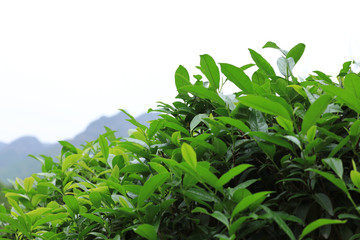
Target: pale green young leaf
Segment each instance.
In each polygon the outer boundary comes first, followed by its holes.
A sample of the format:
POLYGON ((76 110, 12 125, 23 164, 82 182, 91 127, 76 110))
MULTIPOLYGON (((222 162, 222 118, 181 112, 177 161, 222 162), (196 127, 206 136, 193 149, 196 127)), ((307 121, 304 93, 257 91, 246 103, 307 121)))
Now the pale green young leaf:
POLYGON ((358 171, 354 170, 353 169, 350 173, 350 177, 353 184, 359 189, 360 189, 360 173, 358 171))
POLYGON ((307 140, 310 142, 314 141, 316 134, 317 129, 316 125, 311 126, 309 129, 308 128, 306 135, 307 133, 307 140))
POLYGON ((140 191, 140 193, 138 197, 137 207, 139 208, 143 206, 146 200, 155 192, 157 188, 164 184, 166 180, 170 175, 169 173, 162 173, 158 174, 149 178, 145 183, 143 187, 140 191))
POLYGON ((72 166, 82 158, 82 154, 72 154, 74 155, 70 155, 65 158, 62 163, 62 172, 64 172, 69 168, 72 166))
POLYGON ((29 178, 25 178, 24 181, 24 189, 27 193, 30 192, 33 186, 33 184, 35 180, 33 177, 27 177, 29 178))
POLYGON ((205 54, 200 56, 200 69, 209 81, 210 84, 210 88, 214 89, 218 89, 219 87, 220 79, 220 75, 219 70, 213 58, 207 54, 205 54))
POLYGON ((197 164, 197 158, 196 153, 192 147, 188 144, 187 143, 183 143, 181 147, 181 153, 185 162, 187 162, 195 171, 197 164))
POLYGON ((107 160, 109 156, 109 149, 108 142, 104 136, 105 135, 100 135, 98 140, 99 142, 100 148, 103 156, 105 160, 107 160))
POLYGON ((304 118, 302 122, 302 130, 301 130, 303 134, 306 134, 309 128, 315 124, 320 117, 321 115, 326 109, 328 105, 332 99, 329 95, 323 95, 317 99, 313 104, 311 104, 309 108, 305 114, 304 118))
POLYGON ((246 93, 250 94, 254 93, 252 83, 249 77, 239 68, 230 64, 222 63, 220 64, 222 73, 226 76, 228 80, 235 84, 235 85, 246 93))
POLYGON ((306 235, 319 228, 326 225, 337 224, 343 224, 347 222, 347 220, 326 219, 317 219, 306 226, 303 230, 300 236, 299 240, 303 239, 306 235))

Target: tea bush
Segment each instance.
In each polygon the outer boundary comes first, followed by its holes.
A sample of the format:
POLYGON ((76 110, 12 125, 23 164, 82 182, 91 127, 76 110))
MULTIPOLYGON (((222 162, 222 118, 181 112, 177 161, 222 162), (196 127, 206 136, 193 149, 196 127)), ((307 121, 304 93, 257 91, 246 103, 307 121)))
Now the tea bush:
POLYGON ((351 62, 346 62, 337 77, 338 83, 333 82, 328 75, 318 71, 303 80, 293 76, 292 70, 304 52, 305 44, 298 44, 289 51, 282 50, 275 43, 269 42, 263 47, 279 50, 280 57, 277 62, 280 77, 272 66, 256 51, 249 49, 254 63, 238 67, 225 63, 217 64, 210 55, 200 55, 200 73, 191 80, 188 71, 181 65, 175 72, 175 82, 178 92, 177 101, 171 104, 159 103, 160 118, 152 121, 148 127, 139 123, 129 114, 129 121, 137 128, 129 132, 129 138, 116 138, 113 131, 109 129, 95 141, 89 142, 79 149, 66 142, 60 142, 63 146, 58 162, 47 156, 36 157, 42 164, 42 172, 22 180, 17 178, 13 188, 5 191, 11 210, 0 206, 0 239, 224 239, 360 239, 360 173, 357 169, 359 165, 360 107, 360 76, 351 70, 351 62), (221 88, 230 80, 239 90, 232 95, 223 95, 221 88), (246 73, 249 68, 254 70, 250 78, 246 73))

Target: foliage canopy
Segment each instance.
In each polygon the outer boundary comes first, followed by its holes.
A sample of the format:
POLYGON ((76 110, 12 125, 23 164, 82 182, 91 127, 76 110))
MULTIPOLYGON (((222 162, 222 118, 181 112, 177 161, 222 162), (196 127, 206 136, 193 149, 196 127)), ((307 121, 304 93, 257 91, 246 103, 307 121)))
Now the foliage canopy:
POLYGON ((66 142, 61 142, 63 147, 58 162, 47 156, 37 158, 42 164, 42 172, 23 179, 17 179, 12 190, 5 191, 11 209, 0 206, 0 236, 4 239, 222 239, 358 239, 360 230, 360 173, 357 169, 359 165, 360 109, 360 76, 351 70, 351 62, 346 62, 337 77, 338 83, 333 82, 329 76, 317 70, 304 80, 293 77, 292 70, 303 54, 306 45, 298 44, 289 51, 285 51, 272 42, 267 42, 264 47, 279 50, 280 54, 277 64, 280 74, 256 51, 249 49, 254 64, 249 64, 239 67, 225 63, 217 63, 210 55, 201 55, 198 69, 202 72, 191 80, 187 69, 180 65, 175 74, 175 82, 178 92, 177 101, 171 104, 159 103, 157 111, 161 113, 160 118, 152 121, 148 127, 138 122, 129 114, 129 121, 137 128, 129 132, 129 138, 116 138, 113 131, 109 129, 95 141, 88 142, 81 150, 66 142), (225 95, 220 91, 227 81, 232 82, 238 89, 234 94, 225 95), (247 73, 249 68, 254 70, 250 77, 247 73))

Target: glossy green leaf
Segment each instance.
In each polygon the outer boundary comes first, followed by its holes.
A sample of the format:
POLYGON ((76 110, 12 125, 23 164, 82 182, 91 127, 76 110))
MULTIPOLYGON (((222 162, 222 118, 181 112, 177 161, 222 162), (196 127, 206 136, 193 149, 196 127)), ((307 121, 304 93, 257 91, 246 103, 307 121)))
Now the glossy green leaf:
POLYGON ((301 130, 303 134, 306 134, 309 129, 315 124, 320 117, 321 115, 326 109, 328 105, 332 99, 329 95, 323 95, 317 99, 313 104, 311 104, 309 108, 305 114, 304 118, 302 122, 302 130, 301 130))
POLYGON ((349 107, 355 111, 360 114, 360 99, 355 96, 351 91, 341 88, 333 86, 324 86, 326 85, 320 87, 323 88, 324 91, 332 95, 332 96, 336 96, 336 99, 343 103, 344 103, 349 107))
POLYGON ((70 143, 66 141, 58 141, 62 146, 64 151, 69 151, 75 154, 77 154, 78 153, 76 147, 70 143))
POLYGON ((199 97, 199 98, 203 98, 211 100, 223 106, 226 106, 226 104, 224 101, 217 93, 206 88, 201 86, 183 86, 185 87, 181 87, 180 90, 183 90, 199 97))
POLYGON ((343 164, 341 159, 337 158, 326 158, 322 159, 322 162, 327 165, 336 173, 338 177, 342 179, 344 170, 343 169, 343 164))
POLYGON ((235 85, 246 93, 250 94, 254 93, 253 87, 250 79, 241 69, 230 64, 222 63, 220 64, 222 73, 226 76, 228 80, 235 84, 235 85))
POLYGON ((251 49, 249 49, 251 56, 254 61, 259 68, 260 69, 265 72, 268 76, 272 78, 276 76, 275 72, 271 65, 259 54, 255 51, 251 49))
POLYGON ((261 48, 269 48, 280 49, 280 47, 278 47, 276 43, 269 41, 261 48))
POLYGON ((263 112, 266 113, 275 115, 283 117, 286 119, 291 120, 291 117, 288 112, 286 108, 284 107, 279 103, 268 99, 264 97, 252 95, 247 95, 249 96, 244 96, 239 98, 239 102, 247 106, 263 112))
POLYGON ((137 207, 139 208, 143 206, 146 200, 155 192, 157 188, 164 184, 166 180, 170 175, 169 173, 161 173, 154 176, 153 176, 147 180, 142 188, 138 197, 137 207))
POLYGON ((315 169, 308 169, 308 171, 311 171, 316 173, 320 175, 325 178, 339 188, 345 193, 348 195, 349 193, 343 180, 337 178, 332 174, 315 169))
POLYGON ((202 72, 206 77, 209 81, 210 85, 210 88, 218 89, 219 87, 220 79, 220 75, 219 70, 213 58, 207 54, 200 56, 200 68, 202 72))
POLYGON ((147 224, 142 224, 140 225, 134 229, 134 232, 144 238, 148 240, 157 240, 157 231, 155 227, 151 225, 147 224))
POLYGON ((188 144, 187 143, 183 143, 181 147, 181 153, 185 162, 187 162, 195 171, 197 164, 197 158, 196 153, 192 147, 188 144))
POLYGON ((357 74, 353 73, 349 73, 351 74, 346 75, 344 81, 344 87, 347 91, 352 92, 357 99, 360 99, 360 78, 357 74))
POLYGON ((303 54, 303 53, 305 49, 305 44, 301 43, 298 44, 291 49, 286 56, 286 58, 293 58, 295 62, 296 63, 297 63, 303 54))
POLYGON ((213 217, 216 219, 221 222, 228 228, 229 228, 229 221, 227 217, 222 213, 218 211, 215 211, 211 214, 209 215, 213 217))
POLYGON ((240 174, 244 171, 250 167, 254 166, 250 164, 242 164, 232 168, 225 173, 221 176, 217 183, 218 186, 223 186, 236 176, 240 174))
POLYGON ((316 135, 317 129, 316 125, 311 126, 309 129, 308 129, 306 134, 307 138, 308 141, 310 142, 314 141, 316 135))
POLYGON ((206 183, 215 188, 222 191, 222 188, 217 186, 218 179, 215 174, 214 174, 209 170, 207 168, 203 167, 198 164, 196 170, 197 173, 203 181, 205 183, 206 183))
POLYGON ((291 121, 288 119, 284 118, 280 116, 276 117, 276 120, 280 126, 284 128, 286 130, 292 132, 293 130, 293 125, 292 121, 291 121))
POLYGON ((248 126, 247 126, 240 120, 228 117, 217 117, 217 119, 218 119, 223 122, 223 123, 228 124, 237 128, 245 133, 249 132, 251 131, 248 126))
POLYGON ((300 236, 299 240, 303 239, 306 235, 319 228, 326 225, 337 224, 343 224, 347 222, 347 220, 343 220, 327 219, 317 219, 306 226, 303 230, 300 236))
POLYGON ((191 85, 190 80, 189 74, 185 67, 184 68, 181 64, 177 69, 175 73, 175 83, 176 87, 180 94, 180 92, 183 92, 179 89, 184 86, 191 85))
POLYGON ((77 200, 74 196, 70 195, 65 195, 64 197, 63 195, 63 200, 66 205, 73 213, 78 214, 80 210, 80 208, 79 204, 77 200))
POLYGON ((231 217, 234 218, 237 214, 246 209, 255 202, 256 202, 261 199, 265 199, 267 196, 268 195, 272 193, 272 191, 265 191, 263 192, 258 192, 254 194, 247 196, 238 203, 235 207, 232 213, 231 217))
POLYGON ((159 130, 163 127, 164 123, 162 119, 156 119, 158 120, 153 120, 151 123, 147 133, 148 138, 151 139, 153 138, 155 134, 157 134, 159 130))
POLYGON ((82 154, 72 154, 74 155, 70 155, 63 160, 62 165, 62 172, 65 172, 67 170, 82 158, 82 154))

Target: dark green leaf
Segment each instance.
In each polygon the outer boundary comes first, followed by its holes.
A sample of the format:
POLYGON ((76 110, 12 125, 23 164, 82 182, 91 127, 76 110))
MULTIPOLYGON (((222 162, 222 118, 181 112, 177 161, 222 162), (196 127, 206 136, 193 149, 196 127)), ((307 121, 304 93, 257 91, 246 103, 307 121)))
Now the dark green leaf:
POLYGON ((148 240, 157 240, 157 231, 155 227, 151 225, 147 224, 142 224, 135 228, 134 231, 136 233, 142 237, 146 238, 148 240))
POLYGON ((276 75, 274 70, 270 64, 259 54, 253 50, 251 49, 249 49, 251 56, 254 61, 259 68, 260 69, 266 73, 270 78, 274 78, 276 75))
POLYGON ((299 240, 303 239, 304 237, 305 236, 316 229, 326 225, 335 224, 343 224, 347 222, 347 220, 343 220, 327 219, 317 219, 306 226, 303 230, 300 236, 299 240))

